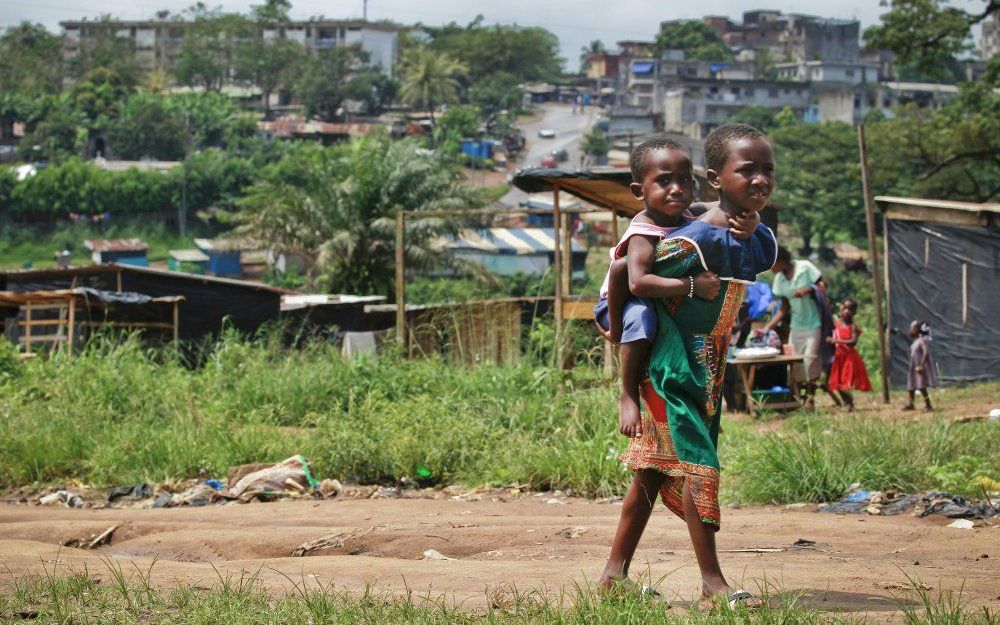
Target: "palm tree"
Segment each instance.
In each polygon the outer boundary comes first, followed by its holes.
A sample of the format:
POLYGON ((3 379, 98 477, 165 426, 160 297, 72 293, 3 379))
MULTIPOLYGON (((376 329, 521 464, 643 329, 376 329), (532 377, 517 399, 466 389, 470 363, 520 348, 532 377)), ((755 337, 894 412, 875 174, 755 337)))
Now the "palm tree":
POLYGON ((602 41, 598 40, 593 40, 586 46, 581 47, 580 62, 580 68, 581 72, 586 72, 589 66, 588 56, 592 54, 605 53, 606 49, 602 41))
POLYGON ((405 253, 407 266, 417 269, 430 267, 446 258, 435 242, 445 235, 455 233, 464 224, 455 220, 414 216, 418 211, 476 207, 484 205, 483 194, 464 185, 459 171, 422 150, 416 140, 391 141, 384 133, 370 135, 338 147, 303 146, 296 160, 295 183, 278 178, 255 184, 241 203, 239 234, 271 250, 297 254, 307 259, 313 283, 332 292, 391 294, 394 282, 393 264, 395 215, 400 210, 407 212, 405 253))
POLYGON ((430 111, 432 126, 434 122, 434 109, 438 105, 457 101, 459 85, 457 78, 467 73, 468 69, 465 65, 453 59, 445 53, 438 53, 426 47, 418 47, 410 50, 401 61, 400 72, 401 76, 400 99, 409 106, 425 108, 430 111))

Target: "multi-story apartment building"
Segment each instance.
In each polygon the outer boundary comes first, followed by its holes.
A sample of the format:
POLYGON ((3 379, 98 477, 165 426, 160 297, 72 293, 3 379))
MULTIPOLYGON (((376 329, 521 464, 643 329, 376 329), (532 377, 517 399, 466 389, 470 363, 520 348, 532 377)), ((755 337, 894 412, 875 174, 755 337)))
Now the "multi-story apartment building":
POLYGON ((740 23, 723 16, 709 16, 704 19, 705 23, 714 29, 731 49, 768 49, 775 61, 782 62, 813 60, 848 62, 856 62, 859 58, 860 23, 855 20, 843 20, 796 14, 783 14, 779 11, 765 10, 744 12, 740 23))
MULTIPOLYGON (((382 72, 391 77, 398 47, 398 28, 387 24, 347 20, 310 20, 285 22, 272 28, 262 28, 260 35, 266 39, 281 38, 299 42, 310 52, 355 45, 368 54, 368 65, 380 68, 382 72)), ((136 57, 143 68, 172 69, 183 46, 184 33, 191 23, 179 20, 101 21, 80 20, 61 22, 64 31, 63 46, 63 58, 70 58, 76 55, 89 39, 108 29, 113 29, 116 36, 133 40, 136 57)))
POLYGON ((798 118, 807 118, 812 106, 812 93, 808 84, 775 81, 704 78, 689 78, 680 83, 663 85, 662 108, 665 131, 680 133, 700 141, 715 127, 725 122, 737 113, 752 106, 760 106, 775 110, 790 109, 798 118))

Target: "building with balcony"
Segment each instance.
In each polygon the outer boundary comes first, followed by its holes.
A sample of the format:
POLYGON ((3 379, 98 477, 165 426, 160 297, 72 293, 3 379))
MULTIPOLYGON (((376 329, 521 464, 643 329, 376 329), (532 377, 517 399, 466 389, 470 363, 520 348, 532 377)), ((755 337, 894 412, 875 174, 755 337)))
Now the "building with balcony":
MULTIPOLYGON (((398 27, 385 24, 351 20, 309 20, 286 22, 271 28, 262 28, 258 34, 266 40, 285 39, 298 42, 311 52, 342 47, 355 46, 367 54, 367 65, 379 68, 387 76, 392 77, 398 50, 398 27)), ((169 70, 173 68, 183 46, 184 35, 191 22, 168 19, 125 21, 82 20, 60 22, 64 32, 63 43, 63 58, 72 58, 91 40, 111 29, 117 37, 129 39, 134 43, 134 53, 141 67, 148 70, 157 69, 169 70)))

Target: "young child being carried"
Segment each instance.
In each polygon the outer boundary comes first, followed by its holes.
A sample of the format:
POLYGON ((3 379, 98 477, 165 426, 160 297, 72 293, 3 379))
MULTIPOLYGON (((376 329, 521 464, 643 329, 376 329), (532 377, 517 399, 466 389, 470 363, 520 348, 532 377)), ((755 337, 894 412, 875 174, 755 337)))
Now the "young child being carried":
POLYGON ((693 169, 689 153, 683 146, 667 138, 652 138, 638 145, 629 156, 633 181, 630 191, 645 204, 645 209, 635 216, 620 240, 610 251, 611 263, 600 293, 601 298, 594 311, 599 330, 610 341, 621 344, 621 372, 622 390, 619 408, 620 433, 629 437, 641 437, 642 431, 639 404, 639 385, 657 329, 656 315, 649 298, 663 298, 684 295, 710 300, 718 295, 721 281, 714 272, 708 271, 682 279, 659 277, 651 272, 657 243, 679 227, 695 219, 692 210, 704 213, 701 218, 723 224, 739 239, 750 239, 759 223, 759 215, 755 212, 731 218, 707 211, 704 204, 692 204, 694 193, 693 169))
POLYGON ((852 322, 859 306, 854 298, 845 298, 839 308, 840 319, 836 322, 832 336, 827 337, 827 342, 835 346, 834 359, 829 376, 829 389, 831 393, 838 392, 848 413, 854 411, 853 391, 871 391, 871 384, 863 360, 855 347, 862 331, 852 322))

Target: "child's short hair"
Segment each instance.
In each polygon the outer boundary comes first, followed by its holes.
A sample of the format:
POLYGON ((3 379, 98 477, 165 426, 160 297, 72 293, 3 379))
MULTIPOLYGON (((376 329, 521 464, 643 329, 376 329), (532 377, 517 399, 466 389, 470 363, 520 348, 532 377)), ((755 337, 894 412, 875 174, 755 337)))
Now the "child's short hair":
POLYGON ((728 156, 729 144, 736 140, 747 138, 767 138, 764 133, 752 126, 741 123, 728 123, 715 128, 707 137, 704 144, 704 150, 707 168, 718 172, 722 170, 728 156))
POLYGON ((634 148, 630 155, 629 161, 632 177, 634 182, 638 183, 642 182, 646 169, 646 162, 648 154, 658 149, 677 149, 689 154, 689 150, 679 143, 671 139, 664 136, 654 136, 644 141, 634 148))
POLYGON ((925 321, 920 319, 915 319, 910 325, 917 325, 917 330, 919 335, 924 336, 929 335, 931 331, 929 324, 925 321))
POLYGON ((855 299, 850 297, 845 297, 842 303, 848 307, 852 312, 856 312, 858 308, 858 303, 855 299))
POLYGON ((787 263, 791 263, 791 253, 786 247, 779 245, 777 249, 776 256, 776 260, 787 263))

